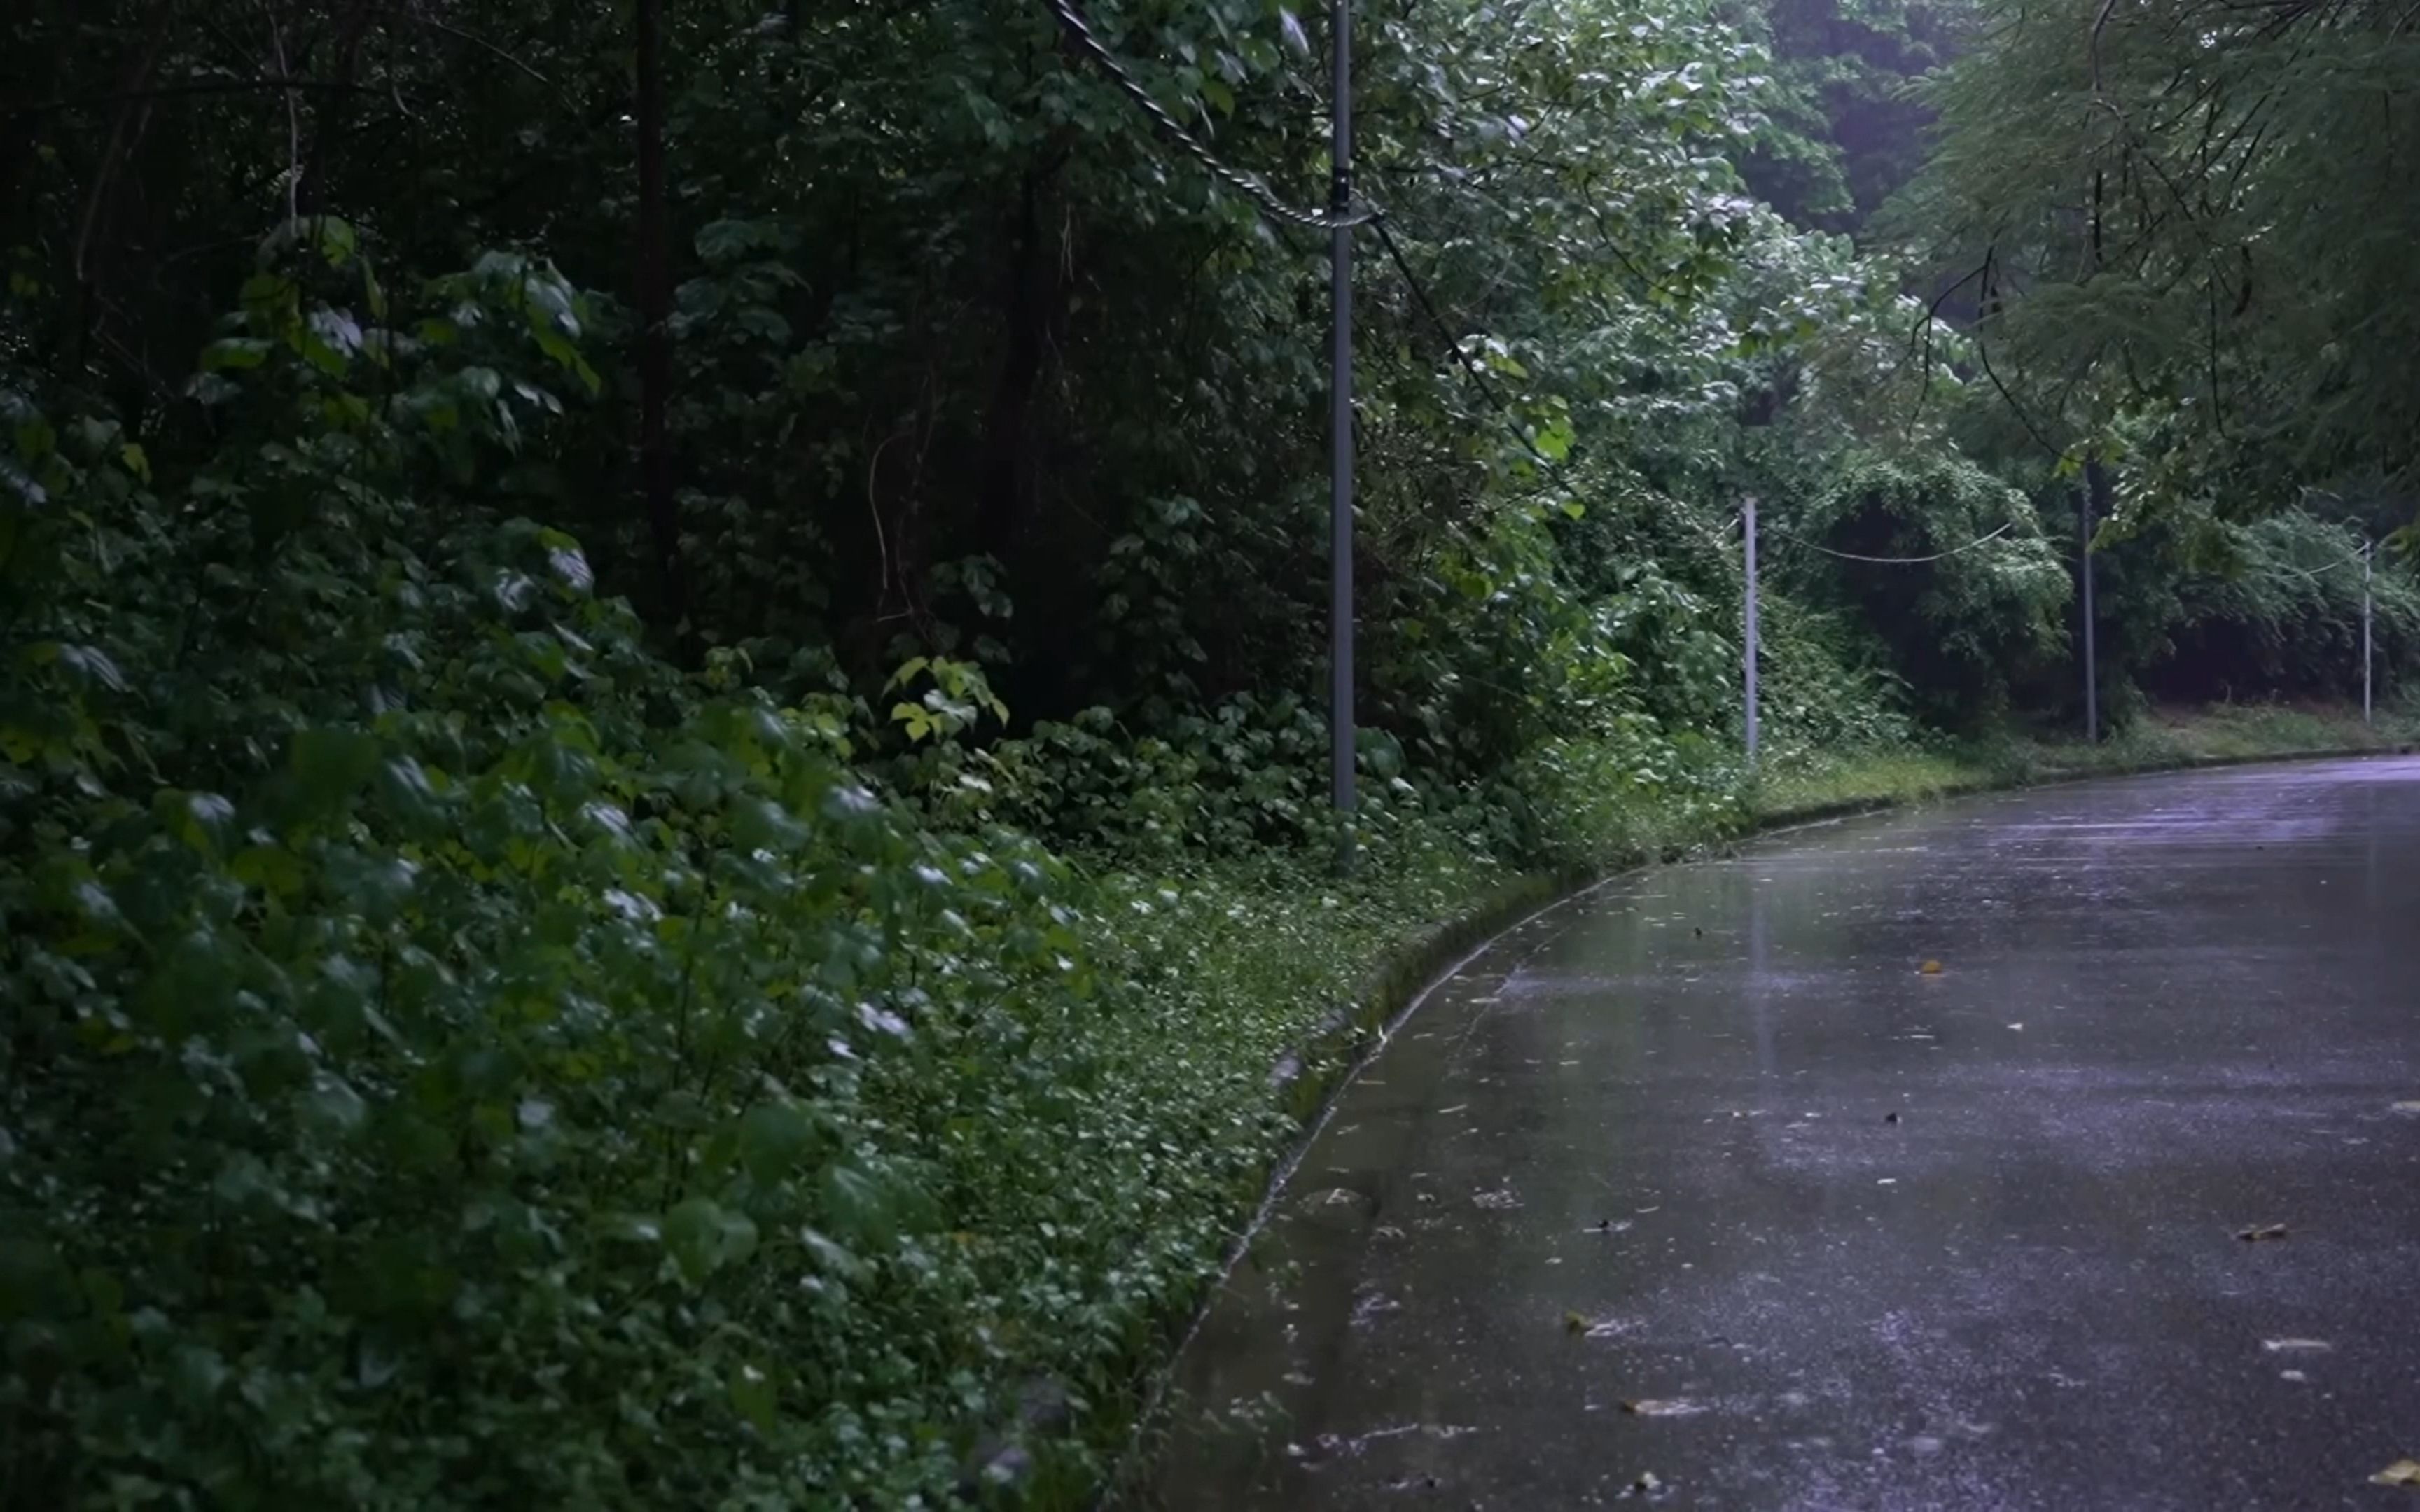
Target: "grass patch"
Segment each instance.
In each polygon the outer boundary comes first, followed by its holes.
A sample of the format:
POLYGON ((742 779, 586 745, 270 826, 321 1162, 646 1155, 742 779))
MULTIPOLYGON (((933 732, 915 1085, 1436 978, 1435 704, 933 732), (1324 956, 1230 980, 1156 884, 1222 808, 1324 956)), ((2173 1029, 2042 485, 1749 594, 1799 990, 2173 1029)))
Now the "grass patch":
POLYGON ((1927 801, 1976 786, 1984 777, 1983 769, 1952 754, 1928 751, 1884 751, 1803 763, 1764 775, 1754 790, 1753 803, 1760 818, 1776 820, 1859 805, 1927 801))
POLYGON ((1760 821, 1772 822, 1854 807, 1930 801, 1965 792, 2071 779, 2333 752, 2386 751, 2420 741, 2420 711, 2401 707, 2365 726, 2357 710, 2322 705, 2232 704, 2198 709, 2158 710, 2097 744, 2008 731, 1928 750, 1892 749, 1807 759, 1763 775, 1750 799, 1760 821))
MULTIPOLYGON (((2407 714, 2366 731, 2355 710, 2242 705, 2157 714, 2100 745, 2008 734, 1931 749, 1885 749, 1801 760, 1769 770, 1728 805, 1703 800, 1666 805, 1590 795, 1573 806, 1572 827, 1589 837, 1589 852, 1559 873, 1509 870, 1449 825, 1414 824, 1365 855, 1352 876, 1339 878, 1321 857, 1275 854, 1240 865, 1204 868, 1187 882, 1184 906, 1142 914, 1125 942, 1132 971, 1156 973, 1173 1013, 1152 1032, 1172 1032, 1222 1064, 1238 1114, 1263 1133, 1252 1158, 1269 1174, 1383 1023, 1466 949, 1585 878, 1679 855, 1763 827, 1848 809, 1924 803, 1965 793, 2093 775, 2338 751, 2386 749, 2412 738, 2420 723, 2407 714), (1287 1137, 1268 1139, 1273 1116, 1287 1137)), ((1129 1473, 1148 1459, 1153 1430, 1136 1437, 1131 1397, 1085 1427, 1092 1460, 1127 1443, 1129 1473)), ((1248 1207, 1190 1215, 1223 1254, 1239 1235, 1248 1207)), ((1156 1357, 1130 1363, 1137 1392, 1150 1389, 1167 1362, 1156 1357)), ((1114 885, 1133 892, 1144 884, 1123 876, 1114 885)))

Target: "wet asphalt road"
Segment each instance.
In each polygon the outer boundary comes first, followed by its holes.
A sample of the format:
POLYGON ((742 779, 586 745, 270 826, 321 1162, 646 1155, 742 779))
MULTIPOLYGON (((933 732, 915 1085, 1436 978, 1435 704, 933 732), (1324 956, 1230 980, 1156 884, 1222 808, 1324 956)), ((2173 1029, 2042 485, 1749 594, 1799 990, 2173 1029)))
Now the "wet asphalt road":
POLYGON ((1435 993, 1342 1100, 1179 1365, 1182 1421, 1143 1504, 1183 1508, 2300 1508, 2420 1505, 2367 1477, 2420 1448, 2420 760, 2386 760, 2170 776, 2058 788, 1796 830, 1728 858, 1624 878, 1502 937, 1435 993), (2238 1231, 2280 1223, 2284 1237, 2247 1242, 2238 1231))

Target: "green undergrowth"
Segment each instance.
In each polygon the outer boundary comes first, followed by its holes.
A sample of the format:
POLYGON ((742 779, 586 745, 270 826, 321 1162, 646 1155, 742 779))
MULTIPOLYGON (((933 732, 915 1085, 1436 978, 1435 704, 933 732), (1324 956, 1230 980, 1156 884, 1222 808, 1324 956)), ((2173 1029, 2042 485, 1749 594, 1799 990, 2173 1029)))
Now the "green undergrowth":
POLYGON ((2226 704, 2189 710, 2160 710, 2139 718, 2098 744, 2008 730, 1933 746, 1866 752, 1844 756, 1808 755, 1766 775, 1755 790, 1754 806, 1761 820, 1781 823, 1797 814, 1874 804, 1923 802, 1964 792, 2077 778, 2320 753, 2380 751, 2399 748, 2420 739, 2420 712, 2405 705, 2381 712, 2373 724, 2365 725, 2357 709, 2322 704, 2226 704))
POLYGON ((2420 711, 2405 704, 2380 710, 2373 724, 2364 725, 2358 708, 2322 704, 2230 703, 2192 710, 2158 711, 2135 721, 2100 747, 2034 743, 2021 748, 2042 773, 2085 772, 2249 760, 2282 753, 2377 750, 2400 746, 2420 736, 2420 711))
MULTIPOLYGON (((1382 1022, 1407 1005, 1424 984, 1481 938, 1584 881, 1625 867, 1683 856, 1764 827, 1847 809, 1928 802, 1958 794, 2072 777, 2275 756, 2386 748, 2405 726, 2388 720, 2366 733, 2355 712, 2242 705, 2156 717, 2098 746, 2006 734, 1925 748, 1910 744, 1838 755, 1800 749, 1753 785, 1712 779, 1699 791, 1577 804, 1550 817, 1573 841, 1546 870, 1509 868, 1469 845, 1412 826, 1433 841, 1365 853, 1343 878, 1317 852, 1267 852, 1247 864, 1202 867, 1175 904, 1139 912, 1124 941, 1133 968, 1180 1016, 1187 1057, 1215 1068, 1257 1130, 1272 1116, 1283 1138, 1255 1145, 1253 1158, 1272 1163, 1382 1022)), ((1205 1258, 1214 1234, 1223 1246, 1245 1210, 1198 1214, 1205 1258)), ((1113 1451, 1116 1434, 1097 1432, 1095 1450, 1113 1451)), ((1119 1412, 1094 1427, 1122 1429, 1129 1420, 1119 1412)), ((1114 886, 1132 893, 1136 880, 1120 876, 1114 886)))
MULTIPOLYGON (((1501 804, 1379 805, 1349 875, 1321 844, 1044 853, 1007 832, 945 835, 856 784, 814 720, 736 695, 692 707, 686 738, 657 748, 591 710, 533 699, 518 733, 462 747, 406 719, 340 742, 302 733, 234 799, 179 791, 136 810, 100 799, 101 840, 16 908, 53 912, 50 946, 17 950, 16 1084, 1 1149, 9 1504, 488 1504, 533 1494, 602 1506, 1082 1505, 1132 1437, 1140 1405, 1280 1159, 1373 1027, 1476 936, 1587 875, 1720 841, 1792 814, 2072 772, 2081 748, 2005 741, 1978 750, 1798 758, 1749 792, 1726 774, 1525 814, 1562 841, 1505 860, 1501 804), (523 918, 500 901, 536 887, 551 901, 523 918)), ((2093 757, 2111 768, 2352 744, 2336 716, 2225 711, 2120 738, 2093 757)), ((613 645, 615 623, 559 583, 535 589, 589 645, 613 645)), ((456 647, 464 669, 546 678, 521 641, 456 647)))
MULTIPOLYGON (((724 644, 675 665, 566 534, 509 512, 485 476, 513 476, 532 428, 601 380, 573 345, 588 306, 550 266, 498 253, 410 291, 416 321, 329 222, 318 247, 272 242, 193 387, 212 425, 154 445, 74 388, 0 368, 0 1507, 810 1507, 1080 1504, 1130 1440, 1138 1410, 1283 1154, 1373 1026, 1473 938, 1580 877, 1721 841, 1791 812, 2075 770, 2072 751, 2020 742, 1933 748, 1851 660, 1776 611, 1768 772, 1751 786, 1731 756, 1720 609, 1651 573, 1593 600, 1559 588, 1540 520, 1519 516, 1455 575, 1444 650, 1397 665, 1395 717, 1364 732, 1357 864, 1337 874, 1317 713, 1291 695, 1192 699, 1125 724, 1104 705, 1006 737, 979 663, 911 656, 876 701, 811 655, 724 644)), ((2347 741, 2330 717, 2268 711, 2150 727, 2089 756, 2110 766, 2347 741)))

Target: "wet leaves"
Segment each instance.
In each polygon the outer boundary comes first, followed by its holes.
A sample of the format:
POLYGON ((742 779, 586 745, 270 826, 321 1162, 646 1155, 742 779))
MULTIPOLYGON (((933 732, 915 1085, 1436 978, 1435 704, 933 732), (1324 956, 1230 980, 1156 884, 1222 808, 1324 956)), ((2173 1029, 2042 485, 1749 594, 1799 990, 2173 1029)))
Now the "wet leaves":
POLYGON ((1944 967, 1940 961, 1933 959, 1926 959, 1919 967, 1919 974, 1930 977, 1943 975, 1944 967))
POLYGON ((1566 1311, 1563 1319, 1563 1328, 1571 1335, 1591 1338, 1616 1336, 1632 1331, 1636 1325, 1633 1321, 1618 1318, 1592 1319, 1576 1311, 1566 1311))
POLYGON ((2245 1242, 2255 1242, 2281 1240, 2287 1237, 2288 1231, 2286 1225, 2278 1223, 2248 1227, 2239 1231, 2237 1238, 2245 1242))
POLYGON ((2368 1478, 2374 1484, 2414 1489, 2420 1489, 2420 1460, 2408 1458, 2398 1460, 2368 1478))

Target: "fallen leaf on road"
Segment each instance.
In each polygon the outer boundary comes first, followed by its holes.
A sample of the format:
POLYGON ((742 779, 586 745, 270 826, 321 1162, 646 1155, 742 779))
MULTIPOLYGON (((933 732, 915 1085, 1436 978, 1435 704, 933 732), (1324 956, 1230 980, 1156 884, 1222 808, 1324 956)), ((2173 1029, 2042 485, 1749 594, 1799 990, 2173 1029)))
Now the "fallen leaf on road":
POLYGON ((1944 968, 1942 963, 1937 960, 1927 959, 1919 968, 1920 975, 1936 976, 1942 974, 1944 968))
POLYGON ((1683 1416, 1695 1414, 1705 1410, 1698 1404, 1684 1399, 1652 1399, 1623 1400, 1619 1405, 1623 1412, 1635 1415, 1652 1417, 1683 1416))
POLYGON ((2279 1240, 2287 1237, 2288 1227, 2283 1223, 2249 1227, 2239 1232, 2238 1238, 2246 1242, 2279 1240))
POLYGON ((2273 1352, 2293 1351, 2324 1351, 2332 1350, 2333 1346, 2328 1341, 2307 1338, 2289 1337, 2263 1340, 2263 1349, 2273 1352))
POLYGON ((1577 1311, 1567 1311, 1563 1320, 1565 1331, 1574 1334, 1584 1334, 1590 1327, 1589 1320, 1577 1311))
POLYGON ((2404 1458, 2368 1478, 2373 1484, 2420 1489, 2420 1461, 2404 1458))

